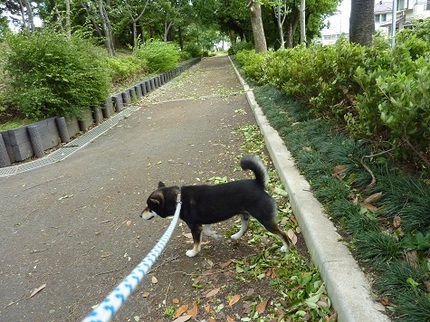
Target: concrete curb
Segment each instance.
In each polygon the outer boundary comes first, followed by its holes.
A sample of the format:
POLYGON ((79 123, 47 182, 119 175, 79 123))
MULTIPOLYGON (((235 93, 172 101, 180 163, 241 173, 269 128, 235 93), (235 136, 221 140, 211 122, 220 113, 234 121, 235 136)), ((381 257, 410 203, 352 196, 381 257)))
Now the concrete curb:
POLYGON ((324 212, 323 207, 313 195, 309 184, 295 166, 295 162, 278 133, 269 123, 255 99, 253 92, 242 78, 237 69, 232 63, 238 77, 244 88, 246 96, 263 136, 272 160, 289 195, 290 203, 300 226, 308 249, 312 259, 319 269, 334 307, 338 315, 338 321, 359 322, 364 321, 381 322, 390 321, 385 312, 385 308, 373 299, 370 284, 356 262, 346 245, 339 242, 342 238, 324 212))

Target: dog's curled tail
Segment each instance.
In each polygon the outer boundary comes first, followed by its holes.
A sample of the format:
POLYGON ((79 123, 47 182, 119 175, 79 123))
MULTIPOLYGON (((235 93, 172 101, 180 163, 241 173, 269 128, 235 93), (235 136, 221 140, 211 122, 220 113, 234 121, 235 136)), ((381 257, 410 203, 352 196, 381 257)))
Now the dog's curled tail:
POLYGON ((260 186, 264 189, 265 189, 268 182, 268 177, 267 170, 261 159, 254 155, 247 155, 242 158, 240 162, 241 168, 244 170, 251 170, 254 174, 256 178, 255 179, 260 186))

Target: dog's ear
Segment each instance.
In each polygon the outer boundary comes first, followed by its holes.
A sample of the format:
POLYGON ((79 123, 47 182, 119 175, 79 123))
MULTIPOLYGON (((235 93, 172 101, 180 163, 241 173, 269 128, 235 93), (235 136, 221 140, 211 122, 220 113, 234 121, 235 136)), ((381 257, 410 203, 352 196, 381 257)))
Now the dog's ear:
POLYGON ((154 204, 158 205, 162 203, 161 202, 158 198, 150 198, 150 201, 154 204))
POLYGON ((166 187, 166 186, 161 180, 158 184, 158 188, 166 187))

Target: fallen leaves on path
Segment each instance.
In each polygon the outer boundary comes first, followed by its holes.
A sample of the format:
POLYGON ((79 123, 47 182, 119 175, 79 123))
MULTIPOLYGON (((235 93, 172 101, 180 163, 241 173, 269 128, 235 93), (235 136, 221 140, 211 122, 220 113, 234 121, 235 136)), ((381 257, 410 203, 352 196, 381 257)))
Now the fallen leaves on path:
POLYGON ((237 294, 233 296, 232 297, 230 300, 228 306, 229 304, 229 307, 233 306, 235 304, 239 301, 241 297, 240 294, 237 294))
POLYGON ((265 312, 269 299, 268 299, 264 301, 259 303, 256 307, 256 311, 261 314, 265 312))
POLYGON ((210 291, 206 294, 206 298, 212 297, 216 295, 220 290, 220 288, 216 288, 210 291))
POLYGON ((46 284, 44 284, 39 287, 34 289, 30 296, 28 297, 30 298, 34 297, 37 294, 43 290, 46 286, 46 284))

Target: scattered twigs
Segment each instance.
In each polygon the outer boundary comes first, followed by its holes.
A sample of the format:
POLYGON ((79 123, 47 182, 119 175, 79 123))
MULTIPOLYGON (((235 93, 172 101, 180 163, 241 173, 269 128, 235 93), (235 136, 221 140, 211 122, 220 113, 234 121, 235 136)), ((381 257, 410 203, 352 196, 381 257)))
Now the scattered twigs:
POLYGON ((174 271, 169 273, 169 275, 180 273, 186 276, 209 276, 217 274, 224 273, 235 270, 233 269, 217 269, 219 270, 214 270, 209 272, 203 273, 189 273, 182 271, 174 271))
POLYGON ((157 266, 148 271, 148 274, 153 272, 157 270, 159 268, 177 259, 180 255, 175 255, 177 256, 174 256, 166 260, 157 266))
MULTIPOLYGON (((34 185, 26 188, 22 190, 25 191, 26 191, 39 186, 53 181, 56 180, 63 178, 64 178, 64 175, 63 175, 47 180, 44 181, 34 185)), ((67 180, 69 180, 68 178, 67 180)))
POLYGON ((120 224, 116 227, 115 232, 117 232, 119 228, 123 225, 127 223, 127 220, 126 220, 120 224))
POLYGON ((366 190, 369 189, 373 188, 376 184, 376 178, 375 176, 369 167, 365 164, 364 159, 367 158, 371 158, 383 155, 384 154, 388 153, 394 150, 396 148, 391 148, 391 149, 379 152, 379 153, 367 155, 362 156, 361 161, 360 161, 362 165, 369 174, 370 174, 372 178, 371 183, 366 186, 366 190))
POLYGON ((107 271, 98 273, 94 275, 95 277, 103 275, 117 272, 123 270, 126 266, 123 267, 118 269, 116 269, 107 271))
POLYGON ((167 303, 168 294, 171 286, 171 281, 170 281, 167 287, 163 303, 167 303))
POLYGON ((418 155, 423 162, 429 167, 430 167, 430 162, 421 152, 417 150, 415 146, 410 142, 408 137, 407 136, 403 136, 405 137, 403 138, 406 144, 411 148, 414 153, 418 155))
POLYGON ((25 296, 24 294, 21 298, 15 301, 12 301, 3 308, 5 309, 11 306, 16 304, 21 301, 27 298, 26 294, 25 296))

